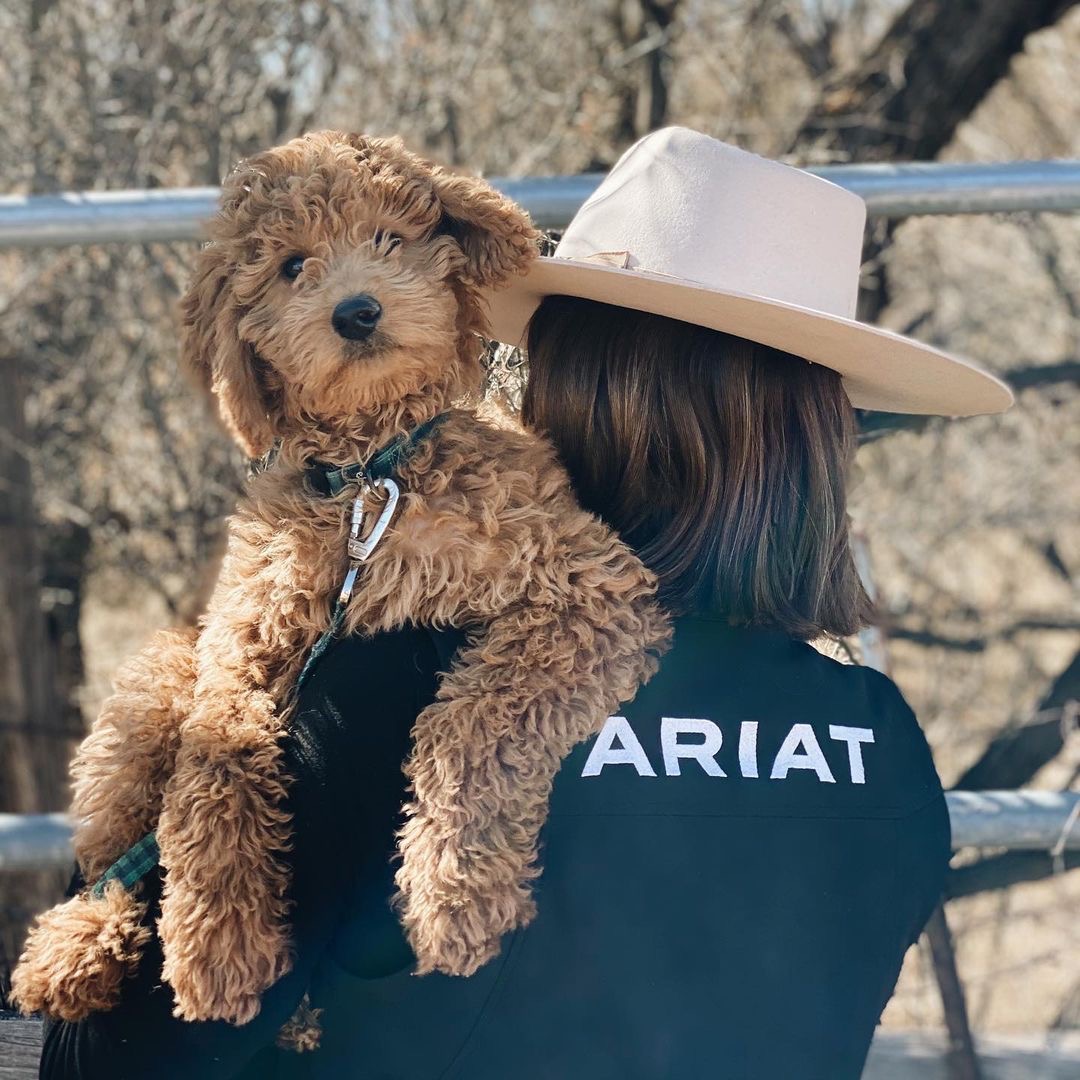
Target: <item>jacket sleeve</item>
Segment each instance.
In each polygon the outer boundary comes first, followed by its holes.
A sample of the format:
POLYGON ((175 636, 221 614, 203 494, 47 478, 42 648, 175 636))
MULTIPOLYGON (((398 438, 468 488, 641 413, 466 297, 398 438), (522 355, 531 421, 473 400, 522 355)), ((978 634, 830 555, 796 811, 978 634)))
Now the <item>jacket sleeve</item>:
MULTIPOLYGON (((201 1080, 268 1074, 274 1055, 295 1053, 274 1048, 276 1034, 299 1005, 320 959, 330 945, 359 868, 380 862, 364 845, 392 850, 395 819, 391 814, 379 829, 346 827, 366 821, 368 805, 400 807, 404 791, 400 756, 367 752, 369 740, 394 730, 405 747, 416 714, 434 697, 441 654, 426 631, 411 628, 365 640, 351 639, 337 644, 322 659, 303 689, 284 749, 291 782, 289 798, 295 844, 290 854, 294 959, 292 970, 264 994, 259 1014, 249 1023, 238 1027, 222 1022, 185 1022, 172 1017, 172 990, 161 982, 162 952, 156 937, 147 946, 136 974, 127 982, 118 1006, 75 1023, 46 1022, 40 1075, 45 1080, 117 1080, 200 1076, 201 1080)), ((156 918, 161 882, 160 874, 146 882, 149 918, 156 918)))

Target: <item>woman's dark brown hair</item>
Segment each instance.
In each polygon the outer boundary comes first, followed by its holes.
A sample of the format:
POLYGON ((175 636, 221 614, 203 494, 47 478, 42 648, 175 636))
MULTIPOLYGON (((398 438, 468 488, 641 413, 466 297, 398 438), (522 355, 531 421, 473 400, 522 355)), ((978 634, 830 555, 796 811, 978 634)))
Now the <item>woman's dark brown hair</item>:
POLYGON ((523 403, 523 421, 552 438, 583 506, 606 520, 659 576, 663 601, 673 612, 712 612, 739 624, 773 626, 801 639, 852 633, 868 621, 872 609, 850 554, 845 482, 855 445, 854 413, 836 372, 749 340, 659 316, 572 297, 546 297, 533 318, 528 331, 529 377, 523 403))

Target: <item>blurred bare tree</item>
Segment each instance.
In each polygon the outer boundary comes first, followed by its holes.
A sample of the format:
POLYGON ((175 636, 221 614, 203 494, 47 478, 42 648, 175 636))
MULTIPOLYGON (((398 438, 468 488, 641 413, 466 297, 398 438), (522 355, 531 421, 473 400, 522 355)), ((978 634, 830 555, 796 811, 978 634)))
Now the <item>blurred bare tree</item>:
MULTIPOLYGON (((315 126, 398 133, 427 154, 498 176, 604 169, 641 133, 676 122, 790 160, 1000 159, 1080 155, 1080 19, 1071 0, 585 0, 571 6, 550 0, 273 0, 12 0, 0 8, 1 190, 15 192, 215 184, 241 156, 315 126)), ((854 513, 873 550, 895 675, 927 726, 943 775, 969 785, 1076 785, 1080 766, 1075 727, 1080 515, 1076 464, 1080 439, 1080 221, 1064 217, 1003 216, 876 223, 868 239, 863 316, 970 354, 1016 381, 1021 405, 1006 417, 955 423, 868 416, 854 513)), ((174 309, 195 245, 151 244, 0 254, 0 810, 63 807, 63 765, 83 718, 100 701, 105 673, 157 623, 196 617, 244 465, 176 373, 174 309)), ((962 968, 979 988, 977 1020, 1021 1024, 1069 1023, 1080 986, 1060 969, 1077 934, 1058 925, 1080 891, 1062 866, 1005 858, 958 867, 953 888, 962 968), (1011 1003, 996 990, 996 958, 1022 952, 1017 933, 1039 942, 1048 991, 1011 1003), (1025 896, 1031 915, 1004 922, 999 896, 1025 896)), ((927 1019, 915 991, 894 1006, 909 1023, 927 1019)))

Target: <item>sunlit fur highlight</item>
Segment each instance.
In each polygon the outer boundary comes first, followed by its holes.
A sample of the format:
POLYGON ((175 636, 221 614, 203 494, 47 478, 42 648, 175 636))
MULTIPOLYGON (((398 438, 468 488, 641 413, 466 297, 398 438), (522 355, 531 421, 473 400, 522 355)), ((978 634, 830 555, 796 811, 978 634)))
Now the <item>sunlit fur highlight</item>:
MULTIPOLYGON (((406 769, 412 791, 400 843, 397 904, 421 971, 469 975, 497 952, 501 935, 530 921, 539 832, 559 762, 654 671, 670 629, 655 601, 656 579, 606 525, 579 508, 552 447, 531 433, 483 422, 473 405, 481 382, 479 333, 486 328, 484 294, 527 266, 536 253, 536 236, 523 212, 480 180, 449 173, 408 153, 398 140, 325 133, 301 138, 244 163, 225 184, 221 209, 184 300, 183 359, 217 402, 234 438, 254 457, 279 444, 274 466, 255 476, 229 526, 228 552, 196 642, 156 645, 142 658, 146 685, 125 687, 111 708, 138 730, 152 711, 161 746, 125 745, 94 729, 79 765, 83 791, 115 792, 115 800, 85 799, 78 849, 85 868, 108 865, 156 813, 163 761, 173 766, 162 797, 158 831, 166 877, 159 929, 177 1017, 245 1022, 258 1013, 260 994, 290 967, 286 873, 280 859, 291 843, 281 751, 300 665, 323 629, 345 570, 348 499, 319 499, 306 488, 301 475, 312 459, 347 465, 440 412, 450 416, 398 473, 404 496, 394 524, 364 570, 347 616, 347 632, 369 634, 414 623, 468 628, 469 644, 414 727, 414 748, 406 769), (330 314, 338 300, 361 291, 377 296, 385 314, 369 344, 345 343, 331 329, 330 314), (182 716, 162 715, 153 687, 172 683, 193 679, 168 699, 185 704, 182 716), (279 268, 294 253, 308 257, 295 283, 282 278, 279 268)), ((78 998, 70 964, 54 964, 61 988, 38 963, 23 1005, 78 998)), ((83 989, 87 1009, 103 1007, 103 988, 83 989)), ((312 1043, 298 1028, 291 1041, 312 1043)))

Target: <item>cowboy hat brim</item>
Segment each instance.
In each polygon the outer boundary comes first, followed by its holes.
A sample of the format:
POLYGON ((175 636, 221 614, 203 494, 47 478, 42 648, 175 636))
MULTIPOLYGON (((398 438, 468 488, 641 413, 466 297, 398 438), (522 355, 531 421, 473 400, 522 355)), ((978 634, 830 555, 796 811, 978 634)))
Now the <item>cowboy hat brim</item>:
POLYGON ((544 296, 568 295, 647 312, 744 337, 838 371, 853 407, 901 413, 965 416, 1002 412, 1014 402, 1012 392, 1004 382, 966 360, 882 328, 770 298, 716 289, 675 277, 568 258, 544 257, 535 261, 526 274, 489 298, 492 337, 512 345, 523 345, 527 323, 544 296))

